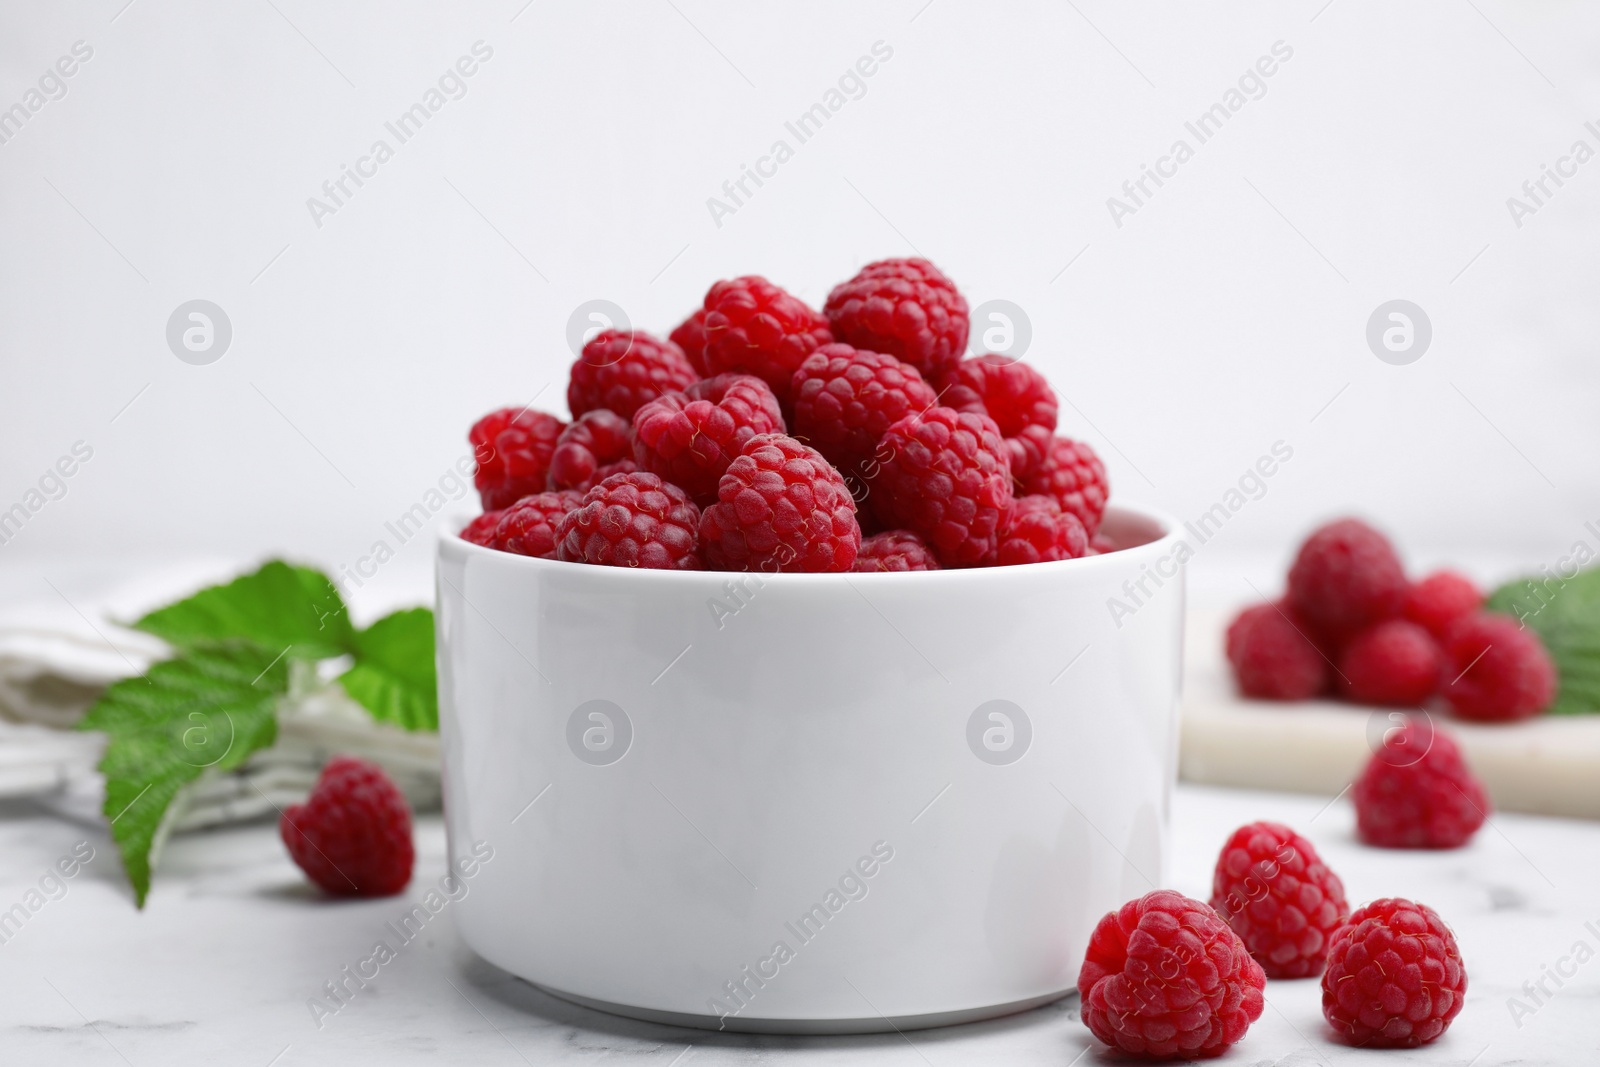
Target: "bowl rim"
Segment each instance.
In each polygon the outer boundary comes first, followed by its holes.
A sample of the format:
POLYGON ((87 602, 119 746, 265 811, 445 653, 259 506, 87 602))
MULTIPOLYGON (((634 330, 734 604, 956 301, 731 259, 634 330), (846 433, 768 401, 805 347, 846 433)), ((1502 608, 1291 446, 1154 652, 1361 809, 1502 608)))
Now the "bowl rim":
POLYGON ((980 581, 1060 573, 1063 569, 1076 568, 1079 573, 1090 573, 1092 568, 1119 568, 1166 555, 1182 540, 1183 528, 1165 512, 1139 504, 1109 504, 1105 513, 1154 522, 1162 532, 1157 537, 1142 544, 1100 555, 1039 563, 910 572, 844 572, 810 573, 751 571, 681 570, 576 565, 568 562, 516 554, 489 548, 461 539, 458 532, 471 518, 457 515, 439 529, 438 556, 454 553, 468 559, 477 554, 494 558, 499 565, 530 571, 549 570, 563 574, 589 574, 597 580, 621 580, 639 583, 659 582, 707 583, 720 590, 723 584, 741 575, 759 577, 761 583, 854 585, 858 580, 871 583, 916 581, 921 585, 980 581))

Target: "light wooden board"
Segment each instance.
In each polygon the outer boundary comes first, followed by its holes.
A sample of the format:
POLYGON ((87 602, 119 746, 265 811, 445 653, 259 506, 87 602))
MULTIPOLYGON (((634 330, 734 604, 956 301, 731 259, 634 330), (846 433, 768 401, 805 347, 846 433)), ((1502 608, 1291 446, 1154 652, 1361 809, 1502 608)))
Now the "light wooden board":
MULTIPOLYGON (((1227 616, 1192 611, 1188 619, 1180 763, 1180 777, 1192 782, 1311 793, 1335 797, 1360 773, 1390 723, 1391 711, 1328 701, 1285 703, 1244 700, 1237 695, 1222 649, 1227 616)), ((1435 726, 1454 735, 1500 810, 1600 819, 1600 716, 1541 717, 1521 723, 1492 726, 1463 723, 1439 708, 1429 708, 1435 726)))

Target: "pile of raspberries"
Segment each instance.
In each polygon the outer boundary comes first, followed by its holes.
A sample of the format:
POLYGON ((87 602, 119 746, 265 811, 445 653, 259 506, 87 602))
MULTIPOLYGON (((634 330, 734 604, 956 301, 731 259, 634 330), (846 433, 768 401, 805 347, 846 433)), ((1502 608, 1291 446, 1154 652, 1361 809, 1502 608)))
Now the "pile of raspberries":
POLYGON ((579 563, 664 569, 787 572, 914 571, 1058 561, 1111 550, 1098 531, 1110 491, 1104 465, 1088 445, 1056 434, 1058 398, 1037 369, 993 353, 963 359, 969 328, 967 303, 949 279, 924 259, 876 261, 833 289, 820 313, 758 275, 713 284, 699 307, 664 340, 639 331, 604 330, 588 341, 571 369, 566 401, 573 421, 524 408, 492 411, 470 429, 483 513, 460 532, 470 542, 508 552, 579 563))
POLYGON ((1507 722, 1534 716, 1551 706, 1557 687, 1556 667, 1538 635, 1509 616, 1482 610, 1484 597, 1468 578, 1446 569, 1411 583, 1392 544, 1383 534, 1359 520, 1346 518, 1319 527, 1303 543, 1288 574, 1287 593, 1280 601, 1250 607, 1238 615, 1227 630, 1226 652, 1241 692, 1248 697, 1292 701, 1330 695, 1365 704, 1419 708, 1437 696, 1460 719, 1482 722, 1507 722))
POLYGON ((1171 890, 1154 891, 1106 915, 1094 929, 1078 981, 1083 1021, 1097 1038, 1130 1057, 1183 1061, 1218 1056, 1239 1040, 1263 1011, 1266 979, 1321 978, 1323 1015, 1339 1041, 1360 1048, 1414 1048, 1439 1038, 1462 1009, 1468 980, 1454 933, 1429 906, 1399 898, 1381 898, 1351 912, 1342 883, 1306 838, 1278 822, 1255 822, 1237 829, 1224 844, 1215 866, 1209 905, 1171 890))

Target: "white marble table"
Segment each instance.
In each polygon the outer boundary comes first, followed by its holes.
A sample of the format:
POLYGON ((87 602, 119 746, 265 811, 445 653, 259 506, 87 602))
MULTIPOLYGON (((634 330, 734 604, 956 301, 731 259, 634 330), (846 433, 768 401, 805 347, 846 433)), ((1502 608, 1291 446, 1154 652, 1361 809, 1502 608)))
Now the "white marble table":
MULTIPOLYGON (((317 1026, 306 1004, 342 967, 366 956, 385 928, 442 872, 443 832, 436 816, 420 824, 418 876, 405 896, 376 901, 331 903, 310 892, 268 825, 186 835, 171 842, 145 913, 136 913, 104 833, 16 804, 0 806, 0 910, 8 909, 81 840, 96 856, 0 947, 0 1064, 242 1065, 468 1063, 488 1065, 622 1061, 661 1065, 782 1063, 943 1065, 1112 1063, 1078 1021, 1076 999, 999 1021, 903 1035, 824 1038, 747 1037, 635 1023, 556 1000, 474 957, 458 940, 445 912, 339 1012, 317 1026)), ((1279 818, 1307 832, 1359 902, 1383 895, 1408 895, 1436 907, 1457 932, 1472 977, 1466 1007, 1446 1036, 1430 1048, 1404 1053, 1363 1052, 1332 1044, 1322 1022, 1316 981, 1268 983, 1265 1015, 1222 1063, 1331 1066, 1376 1061, 1481 1067, 1511 1064, 1592 1064, 1600 1061, 1600 957, 1584 962, 1518 1021, 1507 1006, 1525 982, 1537 982, 1581 941, 1600 951, 1600 823, 1501 815, 1464 851, 1439 854, 1378 852, 1355 843, 1348 804, 1305 797, 1182 786, 1176 804, 1173 888, 1204 898, 1216 849, 1235 825, 1258 818, 1279 818)))

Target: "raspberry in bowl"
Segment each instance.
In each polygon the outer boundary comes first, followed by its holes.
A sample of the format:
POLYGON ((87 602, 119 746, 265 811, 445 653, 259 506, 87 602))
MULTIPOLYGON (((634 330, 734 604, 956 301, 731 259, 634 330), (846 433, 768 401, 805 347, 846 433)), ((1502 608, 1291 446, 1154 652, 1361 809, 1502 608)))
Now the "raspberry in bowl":
MULTIPOLYGON (((446 817, 452 860, 481 839, 496 850, 454 912, 464 942, 486 959, 558 996, 607 1011, 662 1023, 757 1032, 836 1033, 903 1030, 999 1016, 1071 994, 1096 921, 1148 878, 1162 879, 1168 801, 1174 780, 1183 601, 1178 526, 1162 516, 1104 500, 1105 474, 1086 446, 1067 445, 1099 487, 1089 524, 1057 489, 1081 483, 1046 430, 1027 473, 1041 487, 1024 494, 1007 439, 976 388, 959 411, 940 406, 917 368, 855 336, 829 341, 829 321, 770 283, 750 277, 712 288, 699 326, 674 331, 701 382, 662 392, 631 413, 635 469, 603 474, 619 422, 587 411, 557 433, 594 483, 577 493, 559 461, 535 497, 513 501, 488 535, 477 521, 440 541, 436 617, 446 817), (1132 614, 1109 606, 1137 581, 1150 592, 1132 614), (497 535, 526 526, 517 552, 497 535)), ((933 366, 957 358, 966 304, 929 282, 931 266, 877 267, 903 316, 927 302, 928 331, 874 333, 933 366)), ((864 297, 830 319, 851 329, 876 322, 864 297)))

